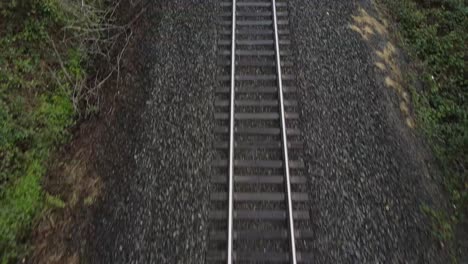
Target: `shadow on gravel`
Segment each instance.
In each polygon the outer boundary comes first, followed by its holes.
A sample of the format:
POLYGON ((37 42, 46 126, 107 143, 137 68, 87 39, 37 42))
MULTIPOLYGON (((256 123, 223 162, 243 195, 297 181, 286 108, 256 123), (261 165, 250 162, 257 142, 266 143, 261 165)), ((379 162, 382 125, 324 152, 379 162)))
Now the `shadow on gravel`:
POLYGON ((209 170, 211 145, 213 88, 215 68, 213 1, 175 0, 158 1, 147 1, 147 11, 142 18, 131 56, 127 62, 135 65, 135 69, 125 73, 125 93, 119 96, 119 108, 113 110, 114 114, 112 120, 104 120, 106 127, 106 135, 97 147, 97 169, 102 177, 104 189, 102 198, 97 207, 87 239, 86 260, 90 263, 203 263, 206 244, 206 221, 207 215, 209 170))

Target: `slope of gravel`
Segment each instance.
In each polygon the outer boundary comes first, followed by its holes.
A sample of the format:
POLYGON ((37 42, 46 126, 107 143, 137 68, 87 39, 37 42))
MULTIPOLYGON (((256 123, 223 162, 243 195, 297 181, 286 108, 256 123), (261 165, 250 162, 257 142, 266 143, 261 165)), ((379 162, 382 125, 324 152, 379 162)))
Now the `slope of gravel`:
POLYGON ((310 175, 311 213, 315 225, 314 230, 313 253, 318 263, 448 263, 447 254, 431 236, 426 219, 420 209, 421 203, 432 203, 433 182, 419 156, 416 144, 400 119, 399 111, 392 101, 392 91, 383 85, 382 78, 374 67, 374 52, 358 34, 350 29, 351 15, 356 14, 358 6, 371 7, 368 0, 347 1, 343 0, 290 0, 289 6, 296 51, 298 83, 302 94, 302 124, 306 148, 306 160, 310 175))
POLYGON ((142 19, 144 31, 138 35, 135 59, 142 64, 141 71, 137 76, 126 76, 131 80, 125 105, 116 111, 115 120, 108 121, 108 137, 99 148, 99 171, 104 181, 103 199, 97 209, 89 246, 86 253, 89 263, 203 263, 206 244, 206 229, 208 198, 208 186, 210 171, 212 118, 215 51, 214 5, 212 1, 179 0, 148 1, 147 10, 142 19))

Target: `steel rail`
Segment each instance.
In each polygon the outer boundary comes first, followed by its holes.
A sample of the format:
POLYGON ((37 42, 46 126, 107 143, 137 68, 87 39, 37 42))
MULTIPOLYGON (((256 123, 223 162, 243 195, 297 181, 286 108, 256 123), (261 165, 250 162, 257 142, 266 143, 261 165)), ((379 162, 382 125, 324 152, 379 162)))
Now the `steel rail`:
POLYGON ((231 56, 231 85, 230 90, 230 126, 229 157, 229 194, 228 201, 229 205, 228 214, 228 235, 227 264, 232 264, 233 232, 233 208, 234 168, 234 126, 235 118, 234 114, 235 110, 235 67, 236 33, 236 0, 232 0, 232 33, 231 56))
POLYGON ((272 6, 274 30, 275 44, 276 62, 278 78, 278 90, 280 111, 281 127, 282 143, 283 147, 284 169, 286 185, 287 194, 288 214, 288 220, 290 237, 291 257, 291 263, 296 264, 297 262, 296 257, 296 253, 294 224, 292 202, 291 187, 291 183, 289 169, 289 164, 288 149, 285 117, 284 104, 283 90, 282 81, 281 62, 279 44, 279 39, 277 19, 276 0, 272 0, 272 6))

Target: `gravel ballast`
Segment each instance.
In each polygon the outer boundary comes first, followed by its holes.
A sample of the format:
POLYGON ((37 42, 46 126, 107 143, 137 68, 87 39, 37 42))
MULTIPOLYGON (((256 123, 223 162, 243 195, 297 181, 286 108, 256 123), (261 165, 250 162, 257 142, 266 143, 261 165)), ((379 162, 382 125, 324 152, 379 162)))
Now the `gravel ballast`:
POLYGON ((136 60, 144 64, 133 85, 125 89, 130 90, 126 103, 115 115, 115 120, 109 123, 107 140, 100 147, 99 171, 104 181, 103 201, 98 206, 87 252, 89 263, 203 263, 205 255, 207 211, 209 195, 208 188, 212 135, 213 95, 215 52, 215 24, 213 20, 214 4, 210 1, 148 1, 147 9, 142 19, 145 32, 140 32, 137 42, 136 60))
MULTIPOLYGON (((423 203, 431 203, 434 196, 440 195, 420 156, 418 144, 403 122, 391 90, 383 85, 383 78, 374 65, 374 51, 349 25, 359 6, 370 8, 369 0, 288 0, 295 62, 302 135, 305 143, 304 156, 309 179, 311 227, 315 237, 308 246, 318 263, 447 263, 449 259, 445 251, 431 235, 427 219, 419 208, 423 203)), ((97 208, 85 255, 88 263, 204 263, 207 246, 210 168, 213 155, 214 97, 216 66, 216 1, 186 0, 149 2, 142 18, 144 30, 138 37, 136 59, 143 65, 140 74, 125 78, 134 80, 124 105, 117 109, 113 119, 107 121, 108 135, 98 148, 98 172, 102 177, 104 190, 97 208)))
POLYGON ((337 0, 290 0, 289 5, 295 46, 298 81, 302 96, 301 116, 304 139, 306 143, 306 158, 310 181, 311 207, 315 236, 312 247, 317 263, 448 263, 449 259, 445 251, 431 235, 428 221, 420 207, 424 203, 432 203, 431 197, 440 195, 423 162, 416 141, 406 127, 398 109, 398 104, 393 103, 394 92, 383 85, 383 78, 374 65, 374 52, 359 34, 351 30, 352 16, 357 14, 359 6, 371 11, 372 6, 368 0, 351 1, 337 0))

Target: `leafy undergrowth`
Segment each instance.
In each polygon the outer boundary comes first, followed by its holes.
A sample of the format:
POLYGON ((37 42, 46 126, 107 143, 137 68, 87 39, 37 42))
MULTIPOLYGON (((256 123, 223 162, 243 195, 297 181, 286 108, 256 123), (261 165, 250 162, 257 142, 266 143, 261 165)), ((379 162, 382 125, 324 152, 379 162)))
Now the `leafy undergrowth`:
MULTIPOLYGON (((86 85, 87 76, 86 71, 89 67, 90 55, 89 44, 97 44, 88 39, 98 39, 102 32, 98 29, 90 28, 90 25, 99 25, 105 14, 96 12, 83 5, 83 1, 35 0, 0 2, 0 163, 0 254, 2 263, 13 263, 29 251, 27 240, 29 233, 37 218, 46 206, 46 201, 52 200, 59 204, 61 200, 43 192, 41 185, 42 178, 46 173, 49 160, 55 150, 71 138, 69 128, 74 125, 80 113, 93 109, 87 102, 90 90, 86 85), (71 28, 65 33, 65 27, 71 28)), ((87 1, 94 5, 99 5, 98 1, 87 1)))
POLYGON ((409 54, 413 57, 413 61, 417 61, 418 74, 409 74, 409 79, 422 81, 422 88, 412 88, 415 111, 419 122, 419 126, 427 137, 437 158, 444 175, 445 186, 450 194, 450 198, 453 209, 449 213, 436 211, 428 207, 423 208, 433 218, 433 230, 436 237, 447 243, 451 243, 454 237, 454 227, 459 223, 466 221, 466 213, 468 208, 468 84, 466 67, 468 31, 468 6, 465 0, 382 0, 391 15, 397 21, 398 33, 409 54))

